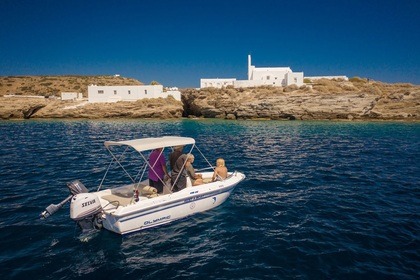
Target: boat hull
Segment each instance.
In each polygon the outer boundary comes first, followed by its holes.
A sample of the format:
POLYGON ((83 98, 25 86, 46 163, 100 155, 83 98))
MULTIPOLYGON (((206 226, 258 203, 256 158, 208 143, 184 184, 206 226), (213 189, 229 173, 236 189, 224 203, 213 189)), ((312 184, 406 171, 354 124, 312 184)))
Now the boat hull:
POLYGON ((110 211, 104 210, 103 223, 104 228, 113 232, 120 234, 126 234, 149 228, 158 226, 202 212, 209 210, 218 206, 226 201, 238 183, 246 177, 242 174, 238 173, 228 180, 187 188, 178 192, 145 200, 141 200, 133 204, 110 211))

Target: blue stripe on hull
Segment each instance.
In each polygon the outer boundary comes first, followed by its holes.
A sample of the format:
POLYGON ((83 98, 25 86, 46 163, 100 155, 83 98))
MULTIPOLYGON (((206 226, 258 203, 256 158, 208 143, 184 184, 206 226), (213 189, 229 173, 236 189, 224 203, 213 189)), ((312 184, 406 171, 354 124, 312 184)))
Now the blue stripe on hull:
POLYGON ((233 186, 228 189, 222 190, 224 191, 217 190, 213 192, 206 194, 202 195, 198 195, 190 197, 179 199, 175 201, 171 201, 159 206, 153 208, 147 211, 142 210, 140 214, 133 214, 136 216, 131 216, 125 217, 120 219, 119 222, 123 222, 153 213, 162 211, 176 207, 195 201, 199 201, 208 198, 212 196, 217 195, 228 192, 230 192, 236 187, 234 186, 233 186), (161 207, 164 206, 163 208, 161 207))
MULTIPOLYGON (((134 219, 138 219, 144 216, 149 215, 154 213, 157 214, 160 212, 165 211, 172 208, 181 207, 190 203, 200 201, 208 198, 226 193, 229 193, 225 200, 227 199, 230 194, 236 186, 236 184, 230 187, 220 190, 216 190, 209 193, 203 194, 199 194, 192 196, 182 198, 172 201, 166 202, 158 206, 148 208, 147 210, 143 209, 134 214, 130 214, 125 217, 121 217, 119 218, 115 216, 106 218, 110 218, 110 223, 104 222, 104 226, 109 230, 121 234, 126 234, 141 230, 158 226, 169 223, 173 221, 187 217, 199 212, 194 212, 187 215, 175 218, 164 219, 161 221, 157 221, 152 223, 148 225, 143 225, 139 227, 132 229, 127 230, 123 232, 121 230, 122 226, 116 226, 116 224, 126 223, 127 222, 134 219), (105 225, 107 223, 109 227, 105 225)), ((224 202, 223 200, 220 204, 224 202)))

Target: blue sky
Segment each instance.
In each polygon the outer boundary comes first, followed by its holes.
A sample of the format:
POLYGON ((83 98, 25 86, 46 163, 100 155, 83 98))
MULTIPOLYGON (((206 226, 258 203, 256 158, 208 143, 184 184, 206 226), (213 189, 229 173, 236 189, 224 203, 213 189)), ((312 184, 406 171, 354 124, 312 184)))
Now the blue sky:
POLYGON ((360 0, 321 0, 317 1, 303 0, 257 0, 253 1, 243 0, 141 0, 137 1, 81 0, 64 1, 54 0, 0 0, 0 76, 23 75, 111 75, 116 74, 137 79, 146 84, 156 80, 165 86, 198 87, 200 78, 228 78, 247 79, 247 55, 252 54, 252 64, 258 67, 291 67, 293 71, 304 72, 304 76, 327 75, 341 75, 365 77, 386 82, 405 82, 420 84, 420 0, 384 0, 380 1, 360 0))

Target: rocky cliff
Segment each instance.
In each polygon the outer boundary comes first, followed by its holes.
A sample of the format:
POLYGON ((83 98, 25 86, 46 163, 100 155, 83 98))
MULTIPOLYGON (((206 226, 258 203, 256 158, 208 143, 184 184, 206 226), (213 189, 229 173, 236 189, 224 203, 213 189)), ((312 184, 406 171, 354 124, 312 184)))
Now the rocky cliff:
POLYGON ((101 103, 91 104, 84 101, 63 101, 53 98, 60 91, 77 91, 81 89, 87 90, 87 85, 91 83, 112 85, 117 84, 142 84, 138 81, 120 77, 104 77, 100 80, 89 77, 9 77, 2 77, 0 85, 0 119, 46 118, 179 118, 187 116, 210 118, 235 119, 310 120, 340 119, 353 120, 420 120, 420 86, 408 84, 389 84, 357 78, 346 81, 319 80, 312 84, 307 84, 301 87, 291 86, 283 88, 264 87, 235 89, 230 87, 221 89, 209 88, 199 90, 195 89, 182 89, 182 103, 172 98, 146 99, 133 102, 101 103), (14 97, 6 97, 6 95, 15 93, 14 97), (28 97, 35 94, 42 98, 28 97), (51 91, 52 95, 44 94, 51 91))
POLYGON ((184 114, 197 117, 231 119, 235 119, 310 120, 339 119, 362 120, 420 120, 420 87, 409 84, 389 84, 356 78, 349 81, 342 81, 320 80, 313 84, 308 84, 301 87, 291 86, 284 88, 261 87, 257 88, 242 88, 238 89, 230 88, 221 89, 209 88, 199 90, 191 89, 183 91, 184 114))
POLYGON ((163 98, 139 100, 134 102, 98 103, 89 103, 86 101, 64 101, 52 99, 45 99, 18 97, 3 98, 0 98, 0 119, 18 119, 41 118, 84 118, 88 119, 111 118, 158 118, 162 119, 181 118, 183 113, 183 104, 171 97, 164 99, 163 98))
POLYGON ((183 109, 182 103, 172 98, 162 99, 150 99, 140 100, 136 102, 123 102, 98 104, 91 104, 84 101, 62 101, 58 99, 62 92, 81 92, 86 99, 88 85, 92 84, 101 85, 143 85, 140 81, 130 78, 111 76, 12 76, 8 77, 0 77, 0 119, 54 118, 160 118, 164 119, 169 118, 178 118, 182 117, 183 109))

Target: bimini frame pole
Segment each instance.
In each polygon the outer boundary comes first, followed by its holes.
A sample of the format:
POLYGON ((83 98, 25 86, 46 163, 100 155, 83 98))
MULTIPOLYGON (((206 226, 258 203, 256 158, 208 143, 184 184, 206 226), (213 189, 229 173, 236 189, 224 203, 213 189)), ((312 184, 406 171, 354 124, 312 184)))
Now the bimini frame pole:
POLYGON ((212 165, 207 159, 197 146, 196 147, 196 148, 201 155, 208 164, 209 166, 209 168, 206 168, 200 170, 205 170, 210 168, 214 170, 214 167, 212 165))
POLYGON ((98 192, 102 186, 103 183, 111 166, 114 161, 121 167, 126 175, 130 178, 133 183, 135 183, 135 181, 126 170, 122 165, 119 160, 120 159, 121 159, 129 148, 130 147, 126 147, 126 148, 123 152, 119 158, 117 158, 107 146, 107 149, 111 155, 112 157, 112 159, 102 180, 97 190, 98 192))

